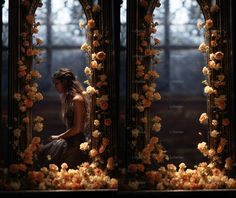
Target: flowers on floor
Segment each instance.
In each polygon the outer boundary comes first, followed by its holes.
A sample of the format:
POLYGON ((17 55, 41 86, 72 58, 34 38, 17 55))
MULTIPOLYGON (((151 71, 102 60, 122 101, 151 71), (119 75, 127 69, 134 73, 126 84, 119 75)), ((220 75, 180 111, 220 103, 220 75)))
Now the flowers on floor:
POLYGON ((20 162, 12 164, 7 168, 3 169, 0 173, 0 190, 39 190, 62 189, 74 190, 81 189, 116 189, 118 185, 118 180, 109 176, 108 172, 115 167, 110 158, 106 163, 107 169, 100 169, 99 164, 94 161, 90 162, 85 162, 77 166, 77 169, 70 169, 66 163, 61 164, 61 167, 56 166, 55 164, 51 164, 47 167, 37 167, 37 151, 40 146, 40 137, 34 137, 28 147, 20 154, 21 158, 20 162))
POLYGON ((130 179, 124 186, 123 184, 123 189, 140 190, 156 189, 157 190, 185 190, 208 189, 231 189, 236 188, 236 182, 235 178, 231 178, 227 176, 225 171, 221 169, 216 167, 214 163, 201 162, 203 163, 200 163, 192 169, 188 169, 184 163, 181 163, 177 166, 173 164, 167 164, 166 166, 162 166, 155 170, 147 170, 142 164, 130 165, 127 174, 132 174, 129 178, 134 178, 138 175, 142 176, 140 180, 130 179))

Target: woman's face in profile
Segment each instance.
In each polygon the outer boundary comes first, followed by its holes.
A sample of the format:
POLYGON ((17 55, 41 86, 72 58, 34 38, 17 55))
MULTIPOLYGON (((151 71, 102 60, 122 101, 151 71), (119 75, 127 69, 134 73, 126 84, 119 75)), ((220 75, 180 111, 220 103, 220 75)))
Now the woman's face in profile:
POLYGON ((54 79, 54 84, 55 88, 58 93, 63 93, 64 91, 64 87, 61 81, 56 79, 55 81, 54 79))

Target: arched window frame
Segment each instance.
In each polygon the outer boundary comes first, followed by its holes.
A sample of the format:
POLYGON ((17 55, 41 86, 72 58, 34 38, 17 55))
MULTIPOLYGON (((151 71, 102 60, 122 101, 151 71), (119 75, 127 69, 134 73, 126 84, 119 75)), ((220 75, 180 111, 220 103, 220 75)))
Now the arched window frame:
MULTIPOLYGON (((112 122, 109 126, 101 125, 101 130, 104 136, 110 138, 111 145, 115 145, 116 139, 116 122, 115 120, 117 105, 111 101, 116 99, 116 83, 117 75, 114 70, 115 66, 114 61, 114 47, 112 43, 111 35, 114 31, 111 24, 113 20, 111 16, 112 12, 111 8, 113 4, 112 2, 105 2, 101 0, 96 2, 83 0, 79 0, 85 13, 87 20, 93 19, 95 22, 95 27, 93 28, 99 31, 102 37, 103 41, 102 45, 97 48, 92 47, 92 52, 89 56, 89 64, 92 59, 92 53, 96 53, 103 50, 106 54, 106 58, 103 63, 104 67, 103 73, 95 70, 92 76, 91 86, 96 87, 96 84, 99 80, 99 75, 104 74, 107 76, 108 85, 106 86, 105 91, 109 99, 109 109, 103 112, 100 117, 106 115, 111 118, 112 122), (101 7, 101 12, 93 12, 92 10, 94 2, 101 7), (115 80, 115 83, 112 81, 115 80)), ((16 150, 12 148, 12 143, 14 140, 13 129, 21 125, 22 116, 19 110, 17 104, 14 98, 14 94, 21 91, 23 82, 17 77, 18 71, 16 66, 18 61, 22 54, 21 50, 22 40, 19 36, 22 31, 31 31, 32 26, 26 25, 26 16, 30 14, 34 15, 37 8, 40 4, 40 0, 26 1, 30 3, 28 6, 22 5, 20 0, 12 2, 12 1, 9 2, 9 89, 8 99, 9 103, 8 122, 9 129, 8 134, 9 152, 7 162, 10 163, 17 161, 18 157, 18 154, 16 150)), ((27 109, 27 115, 30 119, 29 123, 25 125, 25 131, 21 134, 19 142, 20 142, 19 147, 20 150, 24 149, 30 142, 32 138, 32 109, 27 109)), ((91 112, 91 120, 90 118, 91 132, 95 130, 94 121, 96 119, 97 111, 100 110, 96 103, 96 95, 92 95, 91 112)), ((29 71, 32 69, 33 59, 32 57, 25 57, 25 62, 28 66, 27 70, 29 71)), ((99 142, 91 136, 92 140, 91 146, 95 148, 102 142, 99 142)), ((92 46, 94 37, 91 33, 87 35, 92 46)), ((28 34, 26 39, 30 41, 30 48, 32 45, 32 34, 28 34)))
MULTIPOLYGON (((127 66, 127 86, 126 121, 127 128, 126 135, 127 146, 131 142, 132 136, 131 131, 133 126, 142 126, 142 130, 146 132, 139 135, 143 136, 137 140, 137 150, 135 151, 128 146, 126 152, 126 162, 128 163, 134 160, 137 155, 136 151, 142 149, 150 141, 150 111, 148 108, 141 114, 135 110, 135 101, 131 98, 132 93, 141 92, 140 87, 136 81, 135 74, 136 67, 134 61, 138 54, 136 49, 138 48, 138 33, 145 14, 152 13, 159 2, 158 0, 154 0, 148 1, 148 7, 145 12, 139 5, 139 1, 132 2, 132 4, 128 1, 127 12, 127 45, 128 49, 127 66), (146 116, 149 121, 145 124, 141 123, 140 118, 146 116)), ((224 58, 221 63, 223 66, 223 73, 226 77, 226 85, 221 91, 227 96, 227 116, 233 119, 233 111, 231 107, 233 106, 232 96, 233 88, 232 90, 233 77, 229 74, 232 69, 232 58, 230 53, 231 45, 229 32, 225 32, 225 30, 230 31, 230 2, 219 0, 215 1, 207 0, 208 1, 200 0, 196 0, 200 6, 205 19, 205 20, 212 19, 214 24, 213 29, 219 30, 222 38, 222 43, 218 47, 213 49, 210 45, 211 54, 221 50, 224 54, 224 58), (210 8, 215 2, 221 9, 216 13, 210 12, 210 8)), ((220 115, 215 113, 214 100, 213 96, 209 95, 206 97, 207 107, 206 111, 209 117, 208 122, 208 139, 209 147, 212 148, 217 149, 219 143, 219 139, 215 139, 210 136, 210 132, 213 128, 211 121, 220 115)), ((230 156, 235 156, 232 148, 235 143, 235 138, 233 135, 233 124, 232 121, 230 125, 222 127, 222 136, 228 140, 228 143, 222 155, 223 158, 230 156)), ((211 85, 216 77, 216 73, 214 71, 209 81, 211 85)), ((210 60, 208 56, 206 60, 210 60)))

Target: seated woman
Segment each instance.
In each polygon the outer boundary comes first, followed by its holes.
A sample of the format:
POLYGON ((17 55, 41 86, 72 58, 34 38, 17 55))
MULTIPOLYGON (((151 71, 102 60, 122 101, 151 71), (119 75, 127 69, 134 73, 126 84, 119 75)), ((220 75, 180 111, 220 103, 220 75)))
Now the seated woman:
POLYGON ((80 150, 80 144, 85 142, 85 135, 84 133, 88 122, 89 108, 89 101, 87 96, 83 94, 83 88, 77 80, 71 70, 67 68, 62 68, 56 72, 53 76, 53 82, 55 86, 56 91, 61 95, 62 109, 62 117, 67 129, 66 131, 58 135, 51 135, 49 139, 50 142, 42 146, 39 151, 38 156, 38 160, 40 167, 47 166, 52 163, 57 165, 60 167, 61 164, 65 162, 68 164, 69 168, 75 168, 83 162, 87 160, 87 156, 84 152, 80 150))

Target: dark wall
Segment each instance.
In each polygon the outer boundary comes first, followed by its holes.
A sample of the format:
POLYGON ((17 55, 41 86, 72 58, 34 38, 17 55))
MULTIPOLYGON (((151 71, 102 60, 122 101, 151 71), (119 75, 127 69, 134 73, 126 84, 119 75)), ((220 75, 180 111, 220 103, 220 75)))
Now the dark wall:
MULTIPOLYGON (((236 70, 235 66, 236 62, 236 36, 235 38, 236 32, 236 13, 234 9, 236 5, 236 1, 235 0, 231 0, 231 30, 232 48, 232 67, 233 87, 233 91, 232 95, 233 99, 232 100, 233 102, 232 107, 233 105, 232 118, 233 131, 235 131, 236 123, 236 107, 235 103, 236 83, 236 70)), ((234 135, 234 155, 236 159, 236 153, 235 149, 236 141, 236 135, 234 135)))

